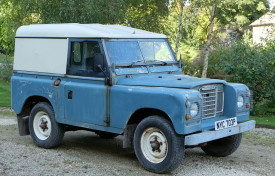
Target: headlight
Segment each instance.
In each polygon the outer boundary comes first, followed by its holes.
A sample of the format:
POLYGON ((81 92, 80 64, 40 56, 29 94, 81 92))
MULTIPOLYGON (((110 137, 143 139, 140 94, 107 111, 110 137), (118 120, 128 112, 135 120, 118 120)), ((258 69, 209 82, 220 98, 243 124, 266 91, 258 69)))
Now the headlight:
POLYGON ((198 104, 197 103, 193 103, 190 108, 190 113, 191 117, 193 117, 197 116, 198 112, 198 104))
POLYGON ((238 108, 244 107, 243 106, 244 104, 244 100, 243 96, 239 96, 237 102, 237 104, 238 108))

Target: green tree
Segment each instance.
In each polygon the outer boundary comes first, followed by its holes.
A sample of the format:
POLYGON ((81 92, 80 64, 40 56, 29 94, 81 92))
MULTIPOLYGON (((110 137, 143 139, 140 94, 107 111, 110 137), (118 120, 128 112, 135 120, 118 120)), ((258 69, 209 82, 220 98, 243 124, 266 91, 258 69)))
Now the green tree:
POLYGON ((192 2, 193 4, 193 8, 197 9, 198 18, 197 35, 202 34, 198 39, 202 42, 203 46, 203 57, 204 55, 203 64, 202 77, 207 77, 208 59, 209 53, 211 49, 212 45, 213 38, 217 37, 220 32, 224 32, 228 28, 235 30, 237 35, 235 37, 239 38, 243 35, 249 24, 260 16, 267 11, 268 4, 267 0, 245 0, 241 1, 237 0, 196 0, 192 2))
POLYGON ((127 6, 128 8, 125 15, 124 23, 125 25, 129 25, 132 27, 150 31, 155 32, 164 33, 164 28, 165 20, 164 20, 168 13, 169 0, 136 0, 134 1, 128 0, 128 4, 127 6))
POLYGON ((176 58, 177 58, 178 50, 181 37, 182 33, 182 24, 183 12, 184 4, 184 0, 181 0, 179 4, 180 4, 180 8, 179 12, 180 10, 179 17, 178 28, 178 32, 176 40, 175 53, 176 58))
POLYGON ((40 17, 43 23, 99 23, 106 24, 110 23, 114 24, 118 23, 122 23, 124 18, 124 14, 126 10, 126 0, 81 0, 77 1, 73 0, 50 0, 52 1, 44 0, 39 0, 35 7, 40 13, 40 17))
POLYGON ((163 18, 168 15, 168 10, 169 0, 156 0, 152 1, 148 0, 138 0, 134 1, 130 0, 75 0, 26 0, 22 1, 10 0, 0 0, 0 46, 7 54, 12 54, 14 49, 14 39, 17 28, 21 26, 36 23, 90 23, 113 24, 117 24, 130 25, 130 26, 155 32, 163 32, 163 18))
POLYGON ((0 2, 0 45, 7 54, 9 54, 13 52, 14 44, 14 38, 16 30, 18 27, 25 24, 34 23, 35 18, 35 14, 34 13, 32 14, 27 11, 26 8, 28 8, 28 5, 23 3, 22 1, 3 0, 1 1, 0 2))

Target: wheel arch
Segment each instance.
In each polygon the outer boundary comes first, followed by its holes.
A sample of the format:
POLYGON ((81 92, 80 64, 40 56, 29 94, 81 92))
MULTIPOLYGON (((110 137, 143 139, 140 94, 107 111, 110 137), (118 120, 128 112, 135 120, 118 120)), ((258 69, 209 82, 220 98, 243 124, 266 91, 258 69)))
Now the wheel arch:
POLYGON ((19 114, 18 115, 23 117, 29 115, 31 111, 31 110, 33 107, 34 106, 38 103, 41 102, 46 102, 50 104, 52 107, 52 103, 46 98, 42 96, 31 96, 27 98, 24 103, 19 114))
POLYGON ((127 122, 125 126, 123 134, 124 134, 123 144, 123 148, 132 148, 133 146, 133 139, 136 127, 142 120, 149 116, 154 116, 154 115, 163 117, 164 118, 168 120, 171 124, 173 129, 175 130, 175 128, 171 119, 169 115, 163 111, 159 109, 151 108, 141 108, 132 113, 127 122))
POLYGON ((42 96, 31 96, 26 99, 23 105, 19 114, 17 114, 18 127, 19 131, 19 135, 21 136, 28 135, 30 134, 29 127, 29 116, 33 107, 38 103, 43 102, 47 102, 51 107, 52 105, 52 103, 46 98, 42 96))
POLYGON ((169 115, 165 112, 159 109, 153 108, 141 108, 137 110, 133 113, 132 113, 127 122, 126 125, 137 124, 147 117, 150 116, 151 116, 155 115, 160 116, 166 119, 173 125, 173 123, 169 115))

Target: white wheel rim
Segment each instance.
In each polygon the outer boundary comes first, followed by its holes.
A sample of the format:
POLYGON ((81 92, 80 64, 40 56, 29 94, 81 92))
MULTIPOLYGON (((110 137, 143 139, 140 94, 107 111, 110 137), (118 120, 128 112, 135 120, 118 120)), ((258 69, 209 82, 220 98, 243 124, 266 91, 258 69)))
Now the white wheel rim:
POLYGON ((41 140, 45 140, 50 136, 51 132, 51 121, 47 113, 43 111, 38 111, 40 112, 37 112, 34 118, 33 124, 33 128, 36 136, 41 140))
POLYGON ((168 143, 166 137, 163 132, 159 129, 154 127, 149 127, 151 128, 147 128, 142 134, 140 143, 141 147, 141 150, 143 154, 147 160, 153 163, 159 163, 163 161, 166 157, 168 152, 168 143))

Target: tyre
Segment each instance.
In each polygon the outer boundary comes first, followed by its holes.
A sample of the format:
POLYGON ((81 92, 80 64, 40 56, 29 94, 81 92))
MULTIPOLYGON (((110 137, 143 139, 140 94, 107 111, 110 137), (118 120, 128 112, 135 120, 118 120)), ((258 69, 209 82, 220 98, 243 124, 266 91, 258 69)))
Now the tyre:
POLYGON ((35 144, 40 147, 45 148, 53 148, 59 146, 64 136, 65 129, 62 125, 57 123, 55 119, 55 115, 52 106, 45 102, 40 102, 33 107, 30 114, 29 125, 30 134, 35 144))
POLYGON ((236 151, 240 145, 242 137, 242 133, 240 133, 238 134, 224 138, 209 142, 206 146, 202 147, 202 149, 206 154, 217 157, 224 157, 230 155, 236 151))
POLYGON ((164 118, 159 116, 151 116, 142 120, 138 125, 135 131, 134 136, 134 147, 135 153, 139 161, 146 170, 157 173, 166 173, 171 171, 175 169, 180 165, 182 160, 184 156, 184 137, 176 134, 170 122, 164 118))
POLYGON ((114 138, 118 136, 118 134, 105 132, 102 131, 99 131, 95 132, 97 135, 104 139, 110 139, 114 138))

